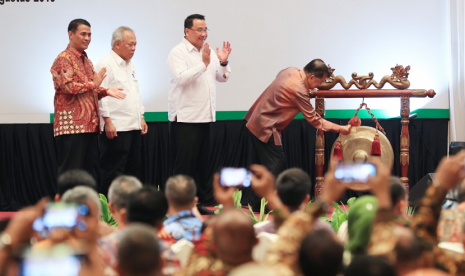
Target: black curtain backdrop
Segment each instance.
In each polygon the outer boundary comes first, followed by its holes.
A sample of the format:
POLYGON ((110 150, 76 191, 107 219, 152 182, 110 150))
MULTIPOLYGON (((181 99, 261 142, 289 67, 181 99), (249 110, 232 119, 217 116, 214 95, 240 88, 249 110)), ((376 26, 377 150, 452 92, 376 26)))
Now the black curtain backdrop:
MULTIPOLYGON (((41 198, 46 196, 53 197, 56 191, 57 167, 56 147, 51 124, 0 124, 0 211, 15 211, 21 208, 35 203, 41 198)), ((447 154, 448 119, 415 119, 409 124, 410 140, 410 151, 409 184, 411 189, 426 173, 434 172, 440 159, 447 154)), ((239 167, 247 167, 257 162, 258 158, 252 147, 251 135, 246 128, 244 120, 217 121, 212 124, 210 156, 211 160, 209 168, 211 177, 219 168, 226 166, 239 167)), ((163 190, 165 181, 170 175, 169 168, 169 157, 168 122, 150 122, 148 134, 142 138, 142 165, 141 182, 158 186, 163 190)), ((314 182, 316 176, 315 165, 315 150, 316 130, 304 119, 295 120, 284 130, 282 139, 288 167, 298 167, 308 172, 314 182)), ((400 119, 378 120, 387 133, 395 154, 393 175, 400 176, 400 166, 399 162, 401 126, 400 119)), ((339 134, 328 132, 325 136, 325 149, 326 171, 331 148, 339 134)), ((255 208, 260 203, 250 189, 243 189, 242 204, 251 203, 255 208)), ((348 190, 341 200, 344 201, 353 196, 358 196, 362 194, 348 190)), ((366 119, 361 124, 374 127, 374 121, 366 119)), ((348 120, 330 119, 334 123, 347 124, 348 120)), ((98 160, 95 160, 95 174, 98 182, 99 176, 97 168, 98 160)), ((310 193, 314 194, 314 186, 310 193)), ((211 187, 212 176, 209 181, 211 187)))

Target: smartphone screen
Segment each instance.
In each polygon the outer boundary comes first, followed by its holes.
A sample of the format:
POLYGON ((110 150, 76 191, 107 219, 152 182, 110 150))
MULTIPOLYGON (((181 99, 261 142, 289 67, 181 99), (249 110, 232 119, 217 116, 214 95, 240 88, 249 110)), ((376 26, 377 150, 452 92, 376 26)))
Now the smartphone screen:
POLYGON ((87 205, 82 205, 59 202, 54 203, 50 203, 46 206, 44 214, 42 217, 36 219, 33 224, 33 229, 38 232, 42 232, 46 236, 49 231, 54 228, 65 228, 70 229, 77 225, 79 215, 86 215, 89 211, 87 205))
POLYGON ((340 180, 346 183, 359 182, 364 183, 368 182, 369 176, 376 176, 376 168, 373 164, 369 163, 345 163, 343 162, 338 164, 335 171, 335 175, 336 179, 340 180))
POLYGON ((28 257, 20 261, 20 271, 19 275, 24 276, 78 276, 80 270, 81 264, 79 258, 75 256, 65 256, 63 257, 28 257))
POLYGON ((64 244, 58 244, 50 248, 29 248, 25 250, 19 260, 19 275, 24 276, 78 276, 81 268, 81 260, 86 259, 86 255, 79 254, 72 248, 64 244))
POLYGON ((249 187, 251 183, 252 176, 251 172, 244 168, 233 168, 229 167, 227 168, 223 168, 220 173, 220 183, 222 186, 229 187, 236 187, 234 186, 243 187, 249 187))

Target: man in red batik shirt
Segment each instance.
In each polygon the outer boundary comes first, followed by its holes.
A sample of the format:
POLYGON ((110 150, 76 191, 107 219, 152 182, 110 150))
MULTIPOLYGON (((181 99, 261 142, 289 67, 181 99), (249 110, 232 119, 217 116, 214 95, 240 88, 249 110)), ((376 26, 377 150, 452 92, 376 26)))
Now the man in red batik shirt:
POLYGON ((95 150, 98 134, 100 130, 99 123, 99 113, 98 100, 108 95, 123 100, 126 96, 122 88, 113 87, 108 89, 99 87, 105 77, 106 69, 102 69, 98 74, 94 71, 92 63, 85 52, 91 40, 91 31, 89 22, 82 19, 75 19, 68 25, 69 45, 55 60, 51 69, 55 89, 54 106, 55 110, 54 117, 54 134, 56 138, 58 155, 58 176, 70 169, 83 169, 93 174, 94 161, 99 159, 95 150))

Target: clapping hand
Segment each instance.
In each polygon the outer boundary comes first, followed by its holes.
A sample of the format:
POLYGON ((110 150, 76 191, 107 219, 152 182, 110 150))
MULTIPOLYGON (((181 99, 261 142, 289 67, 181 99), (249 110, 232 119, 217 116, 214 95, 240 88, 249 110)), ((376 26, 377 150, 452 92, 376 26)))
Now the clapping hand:
POLYGON ((221 51, 220 52, 219 47, 216 47, 218 59, 223 63, 227 62, 232 49, 231 49, 229 41, 225 41, 227 42, 223 42, 223 47, 221 51))
POLYGON ((435 177, 434 178, 434 185, 440 185, 447 189, 454 188, 461 180, 465 178, 465 171, 464 167, 465 159, 465 149, 455 155, 448 157, 444 157, 439 164, 437 168, 435 177))

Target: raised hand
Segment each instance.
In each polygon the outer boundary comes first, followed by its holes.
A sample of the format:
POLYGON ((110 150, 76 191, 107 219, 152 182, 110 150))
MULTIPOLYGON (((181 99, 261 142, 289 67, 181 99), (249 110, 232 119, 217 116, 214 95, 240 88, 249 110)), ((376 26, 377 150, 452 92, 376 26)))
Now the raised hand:
POLYGON ((390 177, 391 173, 388 167, 383 163, 379 157, 373 157, 369 160, 376 168, 376 175, 373 177, 369 177, 368 183, 371 188, 372 194, 377 197, 378 201, 378 208, 391 208, 392 202, 391 203, 390 190, 391 190, 390 177))
POLYGON ((106 75, 106 68, 104 67, 97 73, 94 72, 94 76, 93 80, 94 84, 94 88, 100 87, 101 84, 104 79, 105 79, 106 75))
POLYGON ((440 162, 437 168, 435 177, 434 178, 434 185, 440 185, 447 189, 454 188, 461 180, 465 178, 465 170, 464 166, 465 160, 465 149, 455 155, 448 157, 444 157, 440 162))
POLYGON ((121 92, 122 91, 125 89, 117 87, 112 87, 107 90, 107 95, 118 99, 124 99, 126 96, 127 95, 121 92))
POLYGON ((213 180, 214 197, 217 203, 221 204, 225 207, 234 207, 234 193, 236 189, 235 187, 225 187, 221 186, 220 181, 220 175, 219 173, 215 173, 213 180))
POLYGON ((207 68, 210 62, 210 56, 211 50, 208 43, 205 43, 203 48, 202 51, 202 60, 207 68))
POLYGON ((346 189, 346 187, 342 182, 337 179, 336 179, 334 174, 338 160, 334 159, 332 159, 329 165, 328 171, 327 172, 324 177, 324 184, 325 182, 321 196, 321 200, 322 200, 328 204, 331 205, 333 201, 338 201, 346 189))
POLYGON ((216 47, 218 59, 223 63, 227 62, 232 49, 231 49, 229 41, 225 41, 227 42, 223 42, 223 47, 221 51, 220 52, 219 47, 216 47))

